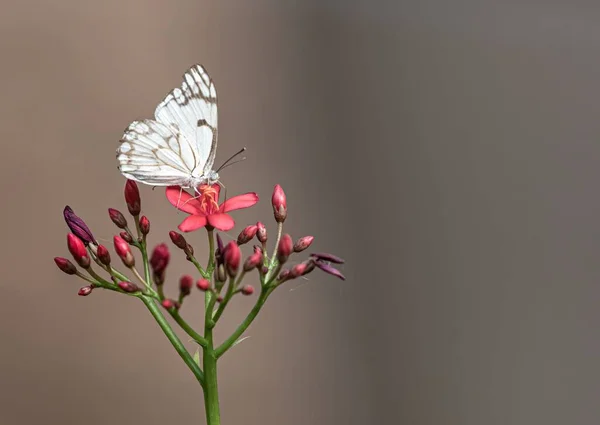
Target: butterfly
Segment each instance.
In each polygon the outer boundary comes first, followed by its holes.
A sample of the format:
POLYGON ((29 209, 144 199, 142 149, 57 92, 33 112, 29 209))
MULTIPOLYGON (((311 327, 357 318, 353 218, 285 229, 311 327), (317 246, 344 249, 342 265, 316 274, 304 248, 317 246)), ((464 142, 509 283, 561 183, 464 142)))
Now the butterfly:
POLYGON ((177 186, 196 189, 200 184, 213 184, 219 181, 218 171, 213 170, 217 144, 217 96, 214 83, 204 67, 196 63, 183 76, 183 82, 180 88, 173 89, 155 109, 154 119, 146 119, 132 122, 124 132, 117 150, 117 156, 120 172, 127 178, 142 183, 154 186, 177 186))

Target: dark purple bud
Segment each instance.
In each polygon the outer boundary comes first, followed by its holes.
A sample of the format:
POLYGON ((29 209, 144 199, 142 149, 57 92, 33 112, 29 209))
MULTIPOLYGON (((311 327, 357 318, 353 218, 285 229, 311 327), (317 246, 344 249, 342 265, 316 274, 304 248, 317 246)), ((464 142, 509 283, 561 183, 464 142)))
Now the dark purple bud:
POLYGON ((81 287, 78 292, 78 295, 81 296, 86 296, 90 295, 93 289, 93 286, 89 285, 87 286, 81 287))
POLYGON ((118 227, 124 230, 127 226, 127 222, 123 214, 119 211, 115 209, 111 208, 108 209, 109 216, 112 222, 118 227))
POLYGON ((324 263, 320 261, 314 261, 315 266, 319 268, 323 271, 327 273, 337 277, 341 279, 341 280, 345 280, 345 278, 343 274, 338 270, 332 266, 326 263, 324 263))
POLYGON ((96 244, 96 242, 90 230, 83 220, 74 213, 70 206, 66 206, 64 209, 63 214, 67 225, 73 234, 75 234, 86 246, 91 243, 96 244))
POLYGON ((310 256, 311 257, 318 261, 319 260, 325 261, 337 264, 343 264, 344 260, 332 254, 326 253, 311 253, 310 256))

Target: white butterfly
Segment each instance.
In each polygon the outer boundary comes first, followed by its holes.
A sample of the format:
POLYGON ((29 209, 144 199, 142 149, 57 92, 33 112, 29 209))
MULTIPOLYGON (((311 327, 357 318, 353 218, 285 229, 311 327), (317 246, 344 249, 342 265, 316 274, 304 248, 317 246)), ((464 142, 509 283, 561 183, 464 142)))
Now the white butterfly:
POLYGON ((213 184, 219 180, 219 174, 212 169, 215 159, 217 144, 217 96, 215 87, 205 68, 200 65, 194 65, 184 74, 181 88, 174 88, 157 107, 154 114, 156 120, 148 119, 131 122, 121 139, 117 154, 120 171, 126 178, 154 186, 165 186, 176 185, 185 188, 195 188, 201 184, 213 184))

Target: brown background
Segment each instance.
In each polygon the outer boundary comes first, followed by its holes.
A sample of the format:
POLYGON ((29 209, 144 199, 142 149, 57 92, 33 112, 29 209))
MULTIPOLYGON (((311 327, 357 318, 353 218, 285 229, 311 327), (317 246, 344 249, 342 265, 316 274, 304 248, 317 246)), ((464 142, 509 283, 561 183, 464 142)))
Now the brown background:
MULTIPOLYGON (((121 179, 113 154, 122 131, 132 119, 147 117, 188 66, 201 61, 215 78, 220 99, 220 162, 244 144, 250 159, 222 173, 230 194, 256 190, 264 200, 255 208, 234 215, 240 226, 258 219, 270 221, 269 193, 275 183, 283 184, 289 199, 288 231, 295 235, 316 234, 315 249, 334 252, 348 259, 346 283, 315 272, 309 282, 277 291, 248 333, 252 336, 225 357, 220 368, 223 424, 449 424, 464 425, 597 424, 600 420, 600 269, 599 265, 600 7, 597 2, 433 0, 358 3, 337 1, 56 1, 3 2, 0 18, 0 104, 2 216, 0 342, 0 425, 51 424, 204 424, 201 391, 141 304, 130 298, 97 291, 87 298, 77 297, 78 281, 57 271, 51 257, 67 254, 61 210, 67 203, 86 219, 100 240, 109 241, 115 230, 105 213, 108 206, 123 208, 121 179)), ((153 242, 161 241, 183 219, 165 201, 162 191, 143 187, 143 209, 151 218, 153 242)), ((252 300, 235 301, 224 317, 221 337, 242 319, 252 300)), ((183 309, 193 322, 201 316, 199 294, 183 309)), ((170 278, 191 268, 181 257, 174 258, 170 278)), ((199 233, 191 238, 202 252, 203 236, 199 233)))

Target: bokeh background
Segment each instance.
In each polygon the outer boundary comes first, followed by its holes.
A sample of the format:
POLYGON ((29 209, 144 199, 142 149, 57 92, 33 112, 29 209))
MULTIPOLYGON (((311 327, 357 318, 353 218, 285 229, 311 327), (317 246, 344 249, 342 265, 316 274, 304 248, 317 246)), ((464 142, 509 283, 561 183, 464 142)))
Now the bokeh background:
MULTIPOLYGON (((256 191, 263 197, 259 206, 235 214, 239 226, 265 219, 274 233, 269 200, 273 185, 280 182, 288 194, 289 216, 285 229, 294 236, 316 235, 315 250, 333 252, 347 259, 345 283, 317 272, 276 292, 248 333, 252 337, 232 350, 220 364, 220 383, 223 424, 409 424, 413 425, 596 424, 600 422, 600 225, 600 119, 600 7, 597 2, 520 0, 318 1, 43 1, 3 2, 0 17, 0 108, 2 217, 0 339, 0 424, 204 424, 201 390, 144 308, 137 300, 97 290, 87 299, 76 296, 81 282, 57 271, 51 258, 67 254, 62 208, 68 203, 89 223, 98 238, 109 243, 115 230, 106 213, 108 207, 124 208, 121 177, 116 168, 115 149, 124 128, 134 119, 149 117, 166 92, 179 84, 182 72, 195 62, 204 63, 216 81, 220 102, 219 163, 242 146, 248 146, 248 160, 222 173, 230 194, 256 191)), ((166 203, 162 191, 143 187, 143 209, 152 222, 152 243, 161 242, 183 217, 166 203)), ((242 319, 254 300, 243 298, 230 305, 219 331, 222 337, 242 319)), ((174 296, 176 273, 193 271, 175 251, 167 291, 174 296)), ((200 320, 201 302, 197 293, 182 311, 195 324, 200 320)), ((203 235, 191 236, 198 252, 206 252, 203 235)))

